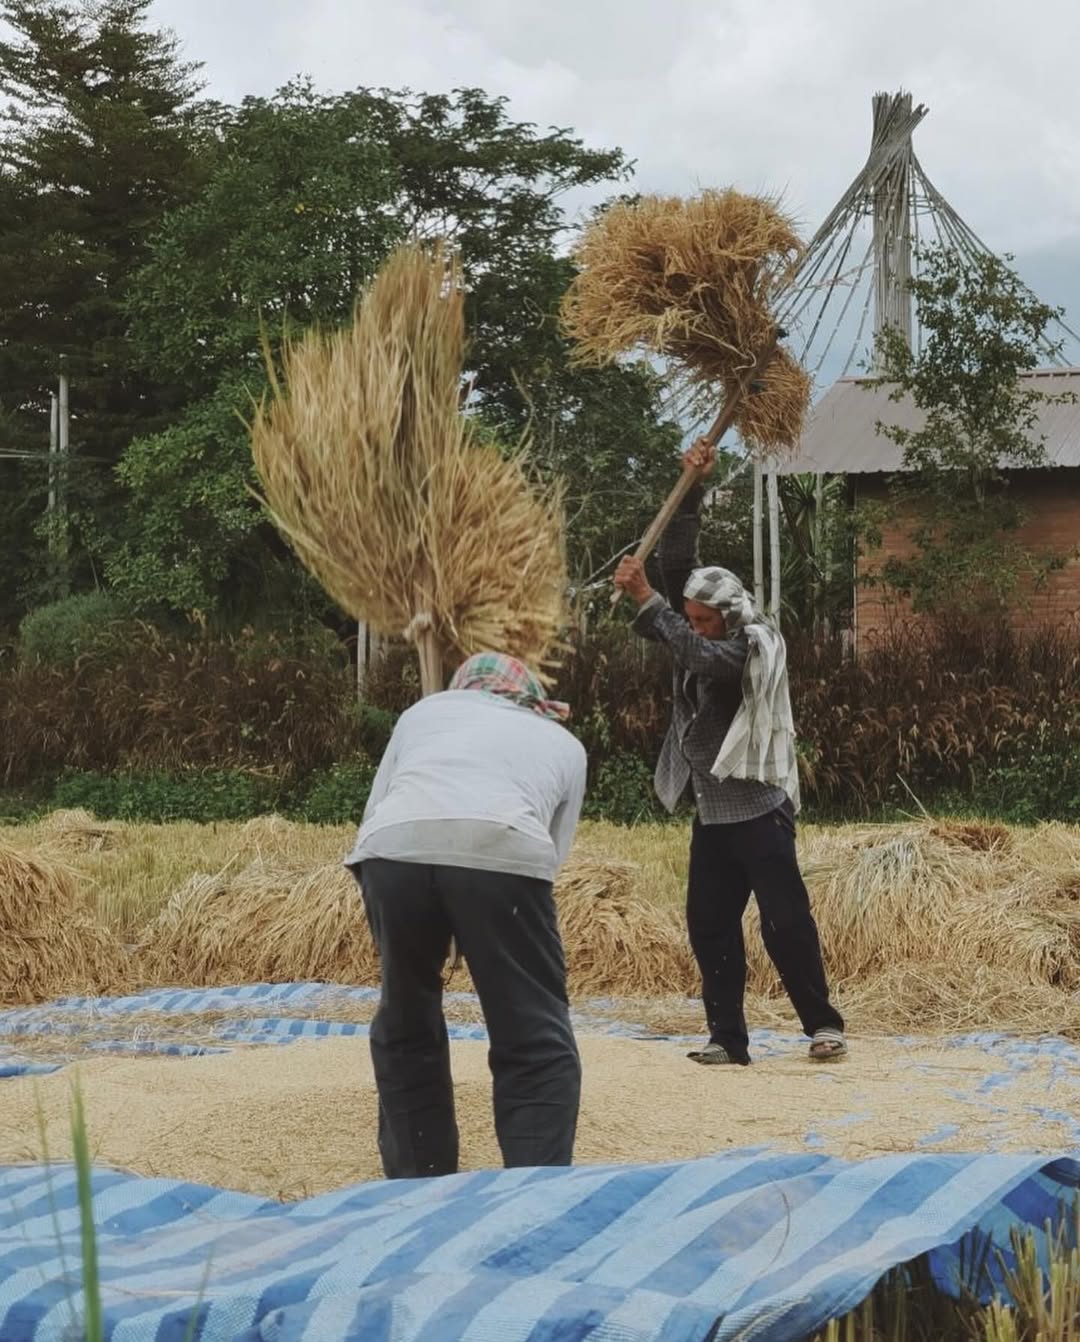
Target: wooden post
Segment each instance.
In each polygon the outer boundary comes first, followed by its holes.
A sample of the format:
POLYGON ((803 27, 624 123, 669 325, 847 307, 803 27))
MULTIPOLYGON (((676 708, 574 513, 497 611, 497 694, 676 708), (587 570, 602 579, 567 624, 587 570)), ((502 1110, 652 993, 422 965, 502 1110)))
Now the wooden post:
POLYGON ((357 656, 356 687, 358 701, 362 701, 366 681, 368 665, 368 644, 367 625, 362 621, 357 621, 356 655, 357 656))
POLYGON ((755 602, 759 610, 764 609, 763 499, 763 475, 761 462, 755 458, 753 465, 753 503, 752 518, 753 540, 754 590, 755 602))
POLYGON ((424 697, 439 692, 443 689, 443 667, 441 654, 434 629, 428 628, 418 634, 416 641, 420 664, 421 692, 424 697))

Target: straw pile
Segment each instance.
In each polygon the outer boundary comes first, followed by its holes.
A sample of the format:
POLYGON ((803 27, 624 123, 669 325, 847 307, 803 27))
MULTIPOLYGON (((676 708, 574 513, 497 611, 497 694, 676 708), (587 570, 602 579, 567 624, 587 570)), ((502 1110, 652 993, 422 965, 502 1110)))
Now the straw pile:
POLYGON ((112 932, 98 923, 78 893, 72 871, 42 851, 22 852, 0 841, 0 1004, 28 1004, 43 1001, 66 992, 100 993, 124 987, 128 972, 127 956, 112 932))
POLYGON ((116 841, 115 825, 97 820, 92 813, 82 808, 52 811, 38 823, 38 835, 48 846, 75 852, 100 851, 112 847, 116 841))
POLYGON ((150 979, 202 986, 217 986, 253 982, 315 981, 360 984, 378 982, 377 962, 355 880, 338 862, 314 867, 260 858, 235 874, 194 875, 170 899, 146 932, 143 943, 145 971, 150 979))
POLYGON ((256 410, 252 430, 253 456, 272 517, 304 563, 345 611, 383 635, 418 638, 433 628, 443 660, 454 664, 476 651, 506 652, 539 669, 563 628, 566 581, 561 506, 557 491, 543 489, 529 479, 520 455, 508 456, 478 439, 475 423, 460 410, 465 337, 461 272, 440 253, 405 246, 392 255, 359 301, 352 326, 329 335, 310 332, 284 349, 284 383, 274 380, 273 395, 256 410))
MULTIPOLYGON (((769 305, 803 250, 793 224, 772 199, 727 191, 707 191, 692 199, 649 196, 605 210, 586 231, 576 254, 580 269, 563 302, 563 322, 584 363, 603 364, 636 349, 676 360, 693 382, 730 393, 772 337, 775 321, 769 305)), ((809 401, 810 378, 791 356, 782 350, 757 391, 741 404, 735 424, 751 449, 762 454, 791 449, 798 440, 809 401)))
MULTIPOLYGON (((196 874, 174 894, 143 936, 143 970, 149 980, 213 986, 250 982, 314 981, 360 985, 378 983, 378 962, 354 878, 337 863, 313 866, 264 857, 235 873, 196 874)), ((572 993, 647 994, 689 990, 693 983, 693 967, 678 913, 652 905, 633 890, 636 868, 629 864, 577 859, 565 867, 556 890, 572 993)), ((466 975, 455 986, 469 987, 466 975)))
POLYGON ((650 902, 636 891, 638 870, 633 864, 579 859, 567 865, 556 886, 560 923, 567 960, 570 991, 575 994, 651 995, 693 990, 697 975, 679 914, 650 902))
MULTIPOLYGON (((952 964, 973 975, 977 967, 1006 971, 1017 985, 1042 985, 1073 992, 1080 988, 1080 903, 1067 875, 1018 845, 1004 846, 998 827, 916 825, 839 831, 818 836, 804 854, 804 870, 834 981, 861 980, 901 965, 952 964)), ((754 955, 754 974, 760 986, 773 978, 762 953, 754 955)))

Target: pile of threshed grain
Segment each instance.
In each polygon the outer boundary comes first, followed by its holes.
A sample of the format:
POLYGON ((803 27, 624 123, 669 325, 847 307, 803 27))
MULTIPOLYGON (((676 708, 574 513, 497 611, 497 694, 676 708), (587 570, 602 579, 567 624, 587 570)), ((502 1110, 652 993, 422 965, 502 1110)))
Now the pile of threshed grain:
MULTIPOLYGON (((758 1059, 748 1071, 691 1066, 680 1044, 580 1034, 584 1074, 575 1163, 665 1162, 765 1144, 781 1150, 806 1152, 809 1127, 820 1152, 849 1158, 916 1150, 958 1151, 982 1149, 1059 1152, 1068 1145, 1070 1084, 1052 1057, 1033 1057, 990 1097, 978 1088, 1003 1065, 991 1049, 914 1045, 898 1040, 860 1040, 848 1063, 824 1077, 809 1067, 801 1044, 758 1059)), ((154 1177, 169 1177, 272 1197, 295 1198, 382 1176, 377 1147, 377 1097, 367 1041, 358 1037, 293 1042, 287 1050, 255 1048, 188 1059, 94 1057, 79 1065, 79 1080, 97 1161, 154 1177)), ((68 1158, 70 1151, 70 1072, 6 1081, 0 1119, 0 1161, 68 1158)), ((451 1049, 463 1169, 497 1168, 502 1164, 492 1124, 491 1080, 485 1043, 454 1040, 451 1049)), ((191 1264, 193 1287, 197 1287, 203 1264, 191 1264)))
POLYGON ((127 953, 111 931, 97 921, 78 888, 76 877, 68 867, 46 851, 22 852, 0 841, 0 1004, 25 1004, 39 1002, 69 992, 103 993, 116 990, 128 983, 130 972, 127 953))
MULTIPOLYGON (((580 269, 563 302, 563 323, 584 363, 603 364, 636 349, 674 360, 692 382, 729 397, 771 339, 776 325, 771 307, 804 250, 793 223, 773 199, 730 191, 709 190, 692 199, 647 196, 606 209, 585 231, 575 254, 580 269)), ((781 346, 761 380, 762 387, 741 402, 734 424, 752 451, 765 453, 792 449, 798 441, 810 396, 810 378, 794 358, 781 346)))

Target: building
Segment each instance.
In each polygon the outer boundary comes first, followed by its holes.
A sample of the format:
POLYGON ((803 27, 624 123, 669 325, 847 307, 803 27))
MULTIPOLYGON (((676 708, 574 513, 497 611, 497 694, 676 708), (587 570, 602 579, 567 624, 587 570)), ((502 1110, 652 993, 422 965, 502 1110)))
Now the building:
MULTIPOLYGON (((1047 625, 1080 624, 1080 374, 1080 367, 1056 367, 1032 371, 1023 378, 1050 395, 1075 393, 1076 403, 1042 404, 1035 433, 1044 437, 1048 465, 1044 468, 1015 471, 1011 485, 1029 518, 1017 536, 1031 551, 1052 553, 1067 559, 1062 569, 1050 573, 1038 588, 1026 592, 1010 613, 1017 626, 1028 630, 1047 625)), ((923 418, 909 400, 890 401, 887 388, 867 386, 868 379, 847 377, 838 380, 813 408, 797 454, 779 467, 780 474, 811 473, 847 476, 856 501, 885 500, 890 475, 902 469, 902 449, 875 427, 881 423, 917 430, 923 418)), ((885 529, 881 549, 856 559, 854 635, 857 648, 866 648, 908 613, 901 599, 866 581, 888 556, 910 552, 909 527, 898 523, 885 529)))

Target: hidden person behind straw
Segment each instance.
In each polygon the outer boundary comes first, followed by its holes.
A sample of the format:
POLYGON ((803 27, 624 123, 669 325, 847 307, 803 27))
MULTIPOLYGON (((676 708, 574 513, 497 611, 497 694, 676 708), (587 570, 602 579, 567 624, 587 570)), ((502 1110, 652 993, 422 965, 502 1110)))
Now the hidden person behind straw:
MULTIPOLYGON (((698 567, 699 510, 706 490, 701 484, 689 494, 660 541, 657 558, 665 594, 653 591, 642 563, 632 556, 622 558, 613 581, 639 605, 634 627, 641 636, 664 643, 672 656, 674 707, 655 775, 656 794, 671 813, 688 793, 694 807, 686 912, 689 938, 700 970, 709 1041, 688 1056, 703 1064, 747 1064, 750 1060, 744 1005, 746 965, 742 918, 752 892, 757 898, 764 944, 810 1041, 811 1060, 836 1061, 847 1053, 841 1016, 830 1002, 817 929, 797 860, 795 817, 799 808, 799 790, 784 641, 774 623, 759 612, 737 576, 720 567, 698 567)), ((689 460, 705 476, 715 464, 715 451, 701 440, 690 449, 689 460)))
POLYGON ((564 725, 568 706, 547 700, 539 681, 523 664, 507 656, 482 652, 460 666, 448 691, 427 696, 401 715, 377 772, 349 865, 358 879, 381 966, 381 999, 369 1036, 379 1100, 379 1150, 388 1179, 456 1173, 459 1149, 441 977, 452 937, 467 962, 481 1005, 489 1038, 496 1132, 505 1167, 571 1164, 579 1103, 581 1070, 568 1007, 565 963, 553 894, 553 881, 572 844, 586 787, 586 752, 564 725))

